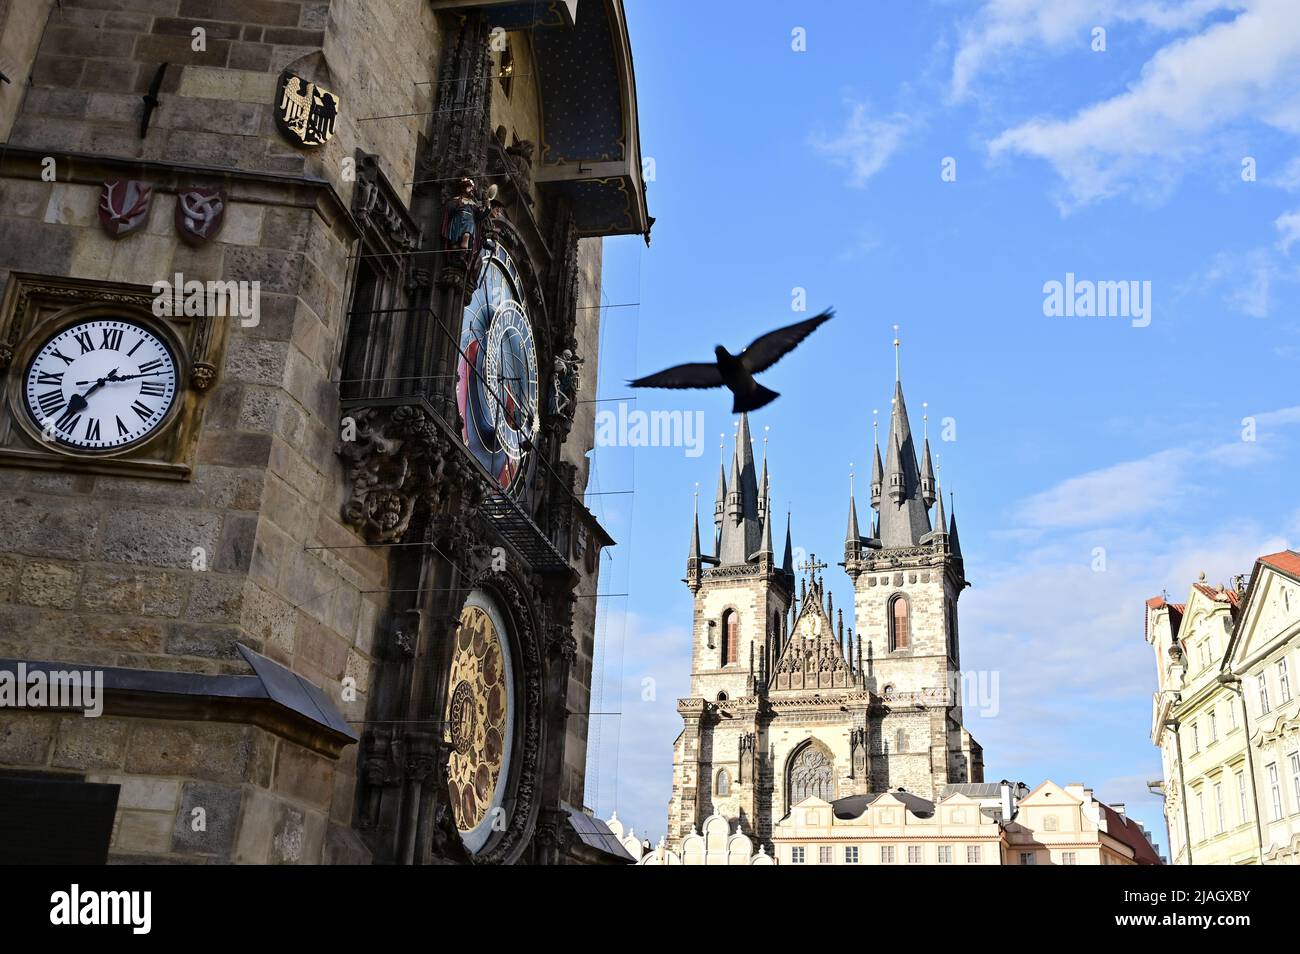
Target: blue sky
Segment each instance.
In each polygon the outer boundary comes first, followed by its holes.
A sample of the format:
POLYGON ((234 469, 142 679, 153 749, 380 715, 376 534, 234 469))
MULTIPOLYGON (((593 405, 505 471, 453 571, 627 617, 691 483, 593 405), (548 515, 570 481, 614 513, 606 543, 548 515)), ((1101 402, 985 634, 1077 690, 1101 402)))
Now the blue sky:
MULTIPOLYGON (((628 0, 651 213, 658 218, 649 250, 636 238, 607 240, 603 321, 598 392, 602 407, 703 411, 706 449, 597 447, 589 502, 620 545, 607 554, 601 581, 602 599, 593 703, 594 718, 586 803, 606 818, 613 809, 640 834, 657 839, 665 829, 678 696, 688 693, 691 598, 682 581, 696 481, 708 511, 718 470, 718 434, 733 432, 728 397, 721 392, 628 391, 625 379, 685 360, 705 360, 718 342, 737 350, 763 331, 794 320, 792 289, 806 289, 809 313, 834 304, 838 316, 763 377, 783 397, 751 418, 759 442, 768 433, 774 507, 792 509, 796 544, 833 562, 842 554, 850 462, 869 462, 872 409, 887 413, 893 378, 892 324, 901 325, 902 379, 915 430, 926 400, 932 423, 955 417, 956 441, 937 444, 945 487, 954 490, 970 588, 960 602, 964 666, 1000 673, 999 713, 966 721, 984 747, 987 777, 1089 783, 1102 799, 1123 802, 1167 844, 1161 812, 1144 783, 1161 771, 1148 735, 1155 660, 1143 639, 1143 600, 1164 590, 1181 601, 1202 569, 1214 583, 1249 570, 1256 555, 1300 544, 1300 506, 1293 492, 1300 433, 1300 5, 1288 0, 1013 0, 895 4, 750 2, 735 3, 628 0), (1151 282, 1149 326, 1121 318, 1044 316, 1044 283, 1085 280, 1151 282), (941 180, 944 158, 956 159, 956 181, 941 180), (791 49, 796 27, 806 31, 806 51, 791 49), (1095 26, 1105 28, 1105 51, 1093 51, 1095 26), (1255 441, 1242 440, 1246 417, 1255 418, 1255 441), (1095 548, 1105 549, 1105 570, 1094 571, 1095 548)), ((825 572, 840 606, 851 605, 849 579, 836 567, 825 572)))

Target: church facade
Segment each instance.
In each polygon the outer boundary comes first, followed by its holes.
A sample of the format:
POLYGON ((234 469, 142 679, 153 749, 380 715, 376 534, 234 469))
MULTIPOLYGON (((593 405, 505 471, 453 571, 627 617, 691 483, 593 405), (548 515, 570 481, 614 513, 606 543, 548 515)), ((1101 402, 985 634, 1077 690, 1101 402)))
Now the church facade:
POLYGON ((621 0, 384 0, 151 0, 147 4, 1 0, 0 174, 0 680, 48 681, 68 672, 102 684, 101 710, 88 718, 74 705, 0 706, 0 814, 19 819, 37 858, 177 863, 552 863, 611 860, 581 815, 601 548, 614 542, 584 505, 598 371, 602 237, 649 234, 630 43, 621 0), (77 808, 55 825, 44 806, 77 808))
POLYGON ((757 474, 747 415, 740 418, 729 470, 719 472, 710 554, 702 547, 697 513, 684 580, 694 596, 691 695, 677 701, 684 728, 676 741, 666 842, 675 850, 712 815, 771 850, 774 829, 799 803, 812 796, 833 804, 839 799, 900 789, 936 801, 951 784, 983 781, 982 750, 962 724, 957 604, 966 582, 955 516, 946 515, 926 438, 919 461, 900 384, 896 384, 884 459, 875 447, 870 492, 872 519, 863 535, 851 492, 842 567, 855 588, 847 630, 815 556, 795 567, 789 515, 782 551, 775 551, 766 454, 757 474))

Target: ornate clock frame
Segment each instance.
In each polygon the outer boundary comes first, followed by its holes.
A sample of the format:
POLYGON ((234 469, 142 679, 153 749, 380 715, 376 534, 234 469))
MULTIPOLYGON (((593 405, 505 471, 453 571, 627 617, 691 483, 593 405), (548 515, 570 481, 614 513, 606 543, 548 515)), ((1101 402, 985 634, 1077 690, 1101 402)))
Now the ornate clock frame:
POLYGON ((214 384, 230 319, 181 315, 158 317, 153 313, 158 294, 149 286, 17 273, 10 274, 0 305, 0 385, 4 389, 0 408, 0 464, 125 476, 141 476, 182 480, 190 477, 198 440, 204 392, 214 384), (35 353, 51 335, 74 323, 105 318, 134 321, 154 332, 171 347, 178 363, 177 398, 167 418, 152 436, 138 444, 113 452, 83 452, 43 439, 30 420, 23 403, 23 372, 35 353))

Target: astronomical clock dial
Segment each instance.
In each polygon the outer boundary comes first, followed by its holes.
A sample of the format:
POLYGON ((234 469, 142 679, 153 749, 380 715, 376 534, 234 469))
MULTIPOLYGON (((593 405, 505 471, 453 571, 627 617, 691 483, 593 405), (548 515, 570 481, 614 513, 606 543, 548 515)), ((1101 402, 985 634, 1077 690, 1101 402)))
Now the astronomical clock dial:
POLYGON ((453 817, 467 848, 475 853, 483 848, 494 832, 504 830, 503 805, 513 745, 515 708, 513 671, 504 618, 494 602, 485 592, 477 591, 470 596, 462 612, 455 639, 454 654, 447 689, 448 704, 446 718, 452 747, 448 763, 448 790, 453 817))
POLYGON ((71 451, 90 453, 115 452, 136 445, 152 437, 167 419, 176 400, 178 383, 177 362, 169 346, 157 335, 133 321, 94 318, 71 326, 53 336, 38 350, 27 368, 24 385, 24 402, 32 421, 44 437, 71 451))
POLYGON ((518 478, 525 470, 531 442, 538 428, 539 378, 535 344, 520 275, 510 255, 499 245, 483 250, 479 281, 464 311, 458 365, 457 398, 464 427, 461 438, 503 489, 517 488, 523 484, 518 478))

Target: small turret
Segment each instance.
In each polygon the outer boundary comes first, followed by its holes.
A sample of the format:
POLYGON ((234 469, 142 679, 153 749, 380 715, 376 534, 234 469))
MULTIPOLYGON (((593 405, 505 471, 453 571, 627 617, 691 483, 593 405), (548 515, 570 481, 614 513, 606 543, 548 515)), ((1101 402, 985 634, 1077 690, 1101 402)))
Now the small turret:
POLYGON ((792 578, 794 570, 793 565, 793 552, 791 526, 791 517, 788 510, 787 517, 787 533, 781 570, 792 578))

